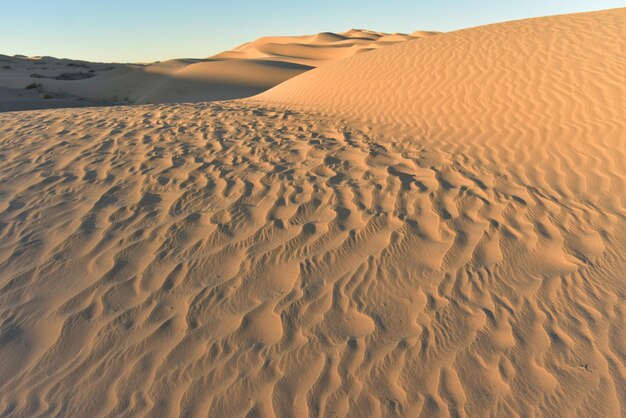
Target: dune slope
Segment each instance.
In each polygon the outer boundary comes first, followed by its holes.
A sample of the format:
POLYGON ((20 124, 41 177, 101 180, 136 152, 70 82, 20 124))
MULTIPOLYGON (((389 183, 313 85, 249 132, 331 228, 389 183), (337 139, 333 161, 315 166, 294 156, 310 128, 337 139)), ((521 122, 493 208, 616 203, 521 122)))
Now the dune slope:
POLYGON ((478 143, 494 139, 494 133, 505 139, 522 137, 552 141, 567 136, 583 137, 600 128, 599 138, 622 127, 625 107, 623 81, 626 77, 623 30, 626 23, 626 8, 600 12, 533 19, 484 26, 425 38, 417 42, 406 42, 366 55, 358 55, 334 62, 281 84, 258 97, 266 101, 287 104, 359 120, 372 124, 409 128, 419 127, 424 134, 433 139, 461 136, 464 142, 471 141, 478 143))
POLYGON ((176 59, 144 65, 132 64, 105 64, 46 57, 33 58, 0 56, 0 111, 61 107, 83 107, 87 105, 108 105, 124 103, 170 103, 224 100, 253 96, 297 75, 334 60, 434 34, 433 32, 416 32, 412 34, 388 34, 363 30, 351 30, 343 33, 322 33, 314 35, 264 37, 205 59, 176 59), (37 89, 24 89, 33 82, 41 86, 37 89))
POLYGON ((528 20, 465 30, 373 51, 302 74, 256 98, 229 102, 7 113, 0 115, 0 359, 0 416, 350 416, 521 416, 622 416, 626 403, 626 305, 625 122, 622 99, 624 9, 603 12, 528 20))

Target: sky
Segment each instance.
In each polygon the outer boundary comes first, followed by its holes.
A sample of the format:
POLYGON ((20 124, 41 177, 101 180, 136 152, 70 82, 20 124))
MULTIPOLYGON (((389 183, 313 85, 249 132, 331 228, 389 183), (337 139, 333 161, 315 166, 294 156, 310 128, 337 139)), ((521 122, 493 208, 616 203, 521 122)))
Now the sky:
POLYGON ((541 16, 603 9, 626 6, 626 0, 531 0, 521 1, 509 0, 311 0, 305 1, 287 0, 5 0, 0 0, 0 54, 38 56, 42 55, 105 62, 149 62, 174 58, 210 56, 262 36, 277 35, 303 35, 327 31, 342 32, 352 28, 408 33, 418 30, 450 31, 491 23, 541 16))

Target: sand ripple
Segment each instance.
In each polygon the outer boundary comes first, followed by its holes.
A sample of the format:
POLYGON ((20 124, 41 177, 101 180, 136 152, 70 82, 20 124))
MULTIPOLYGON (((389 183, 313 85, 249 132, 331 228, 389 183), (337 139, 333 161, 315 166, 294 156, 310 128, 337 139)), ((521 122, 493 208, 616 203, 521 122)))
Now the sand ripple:
POLYGON ((467 150, 424 145, 423 140, 376 136, 321 116, 241 103, 219 103, 27 112, 0 116, 0 416, 117 416, 121 415, 246 416, 619 416, 625 397, 625 227, 623 207, 583 181, 576 183, 586 193, 569 193, 576 164, 612 185, 624 184, 618 168, 601 164, 611 159, 599 152, 577 161, 555 160, 554 169, 564 179, 560 190, 551 181, 534 182, 527 166, 514 159, 497 159, 488 146, 467 150))

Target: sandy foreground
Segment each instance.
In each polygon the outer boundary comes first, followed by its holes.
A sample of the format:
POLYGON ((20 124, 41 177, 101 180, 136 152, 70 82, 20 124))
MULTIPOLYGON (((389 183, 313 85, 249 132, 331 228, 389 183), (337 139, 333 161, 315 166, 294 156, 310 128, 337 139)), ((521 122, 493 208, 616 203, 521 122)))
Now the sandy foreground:
POLYGON ((430 36, 334 61, 290 79, 254 98, 223 102, 0 113, 0 416, 127 416, 296 417, 317 416, 618 417, 626 414, 626 136, 626 8, 607 11, 518 21, 430 36))

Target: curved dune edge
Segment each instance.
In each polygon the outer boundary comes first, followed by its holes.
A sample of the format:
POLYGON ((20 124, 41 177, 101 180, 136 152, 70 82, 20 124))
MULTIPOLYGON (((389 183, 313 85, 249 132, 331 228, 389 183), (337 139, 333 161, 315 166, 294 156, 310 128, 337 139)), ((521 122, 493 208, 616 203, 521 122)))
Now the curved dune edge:
POLYGON ((613 135, 622 127, 625 103, 623 99, 625 68, 623 27, 626 23, 626 8, 596 12, 531 19, 495 24, 427 37, 416 42, 406 42, 365 55, 358 55, 334 62, 287 81, 256 97, 265 102, 296 107, 352 119, 365 125, 410 128, 418 127, 427 137, 436 139, 462 135, 462 141, 483 142, 496 134, 500 137, 534 137, 549 141, 574 135, 582 137, 597 129, 613 135))
POLYGON ((411 34, 389 34, 371 31, 354 29, 343 33, 325 33, 303 36, 284 36, 264 37, 208 58, 200 59, 174 59, 145 65, 133 64, 105 64, 46 57, 37 58, 0 56, 0 111, 36 108, 75 107, 125 103, 130 104, 195 102, 225 100, 254 96, 297 75, 335 60, 435 34, 435 32, 415 32, 411 34), (71 81, 54 79, 62 74, 72 77, 89 77, 71 81), (23 87, 36 82, 41 88, 28 90, 23 87), (40 97, 44 92, 53 97, 44 100, 40 97), (31 74, 38 74, 36 79, 31 74))
MULTIPOLYGON (((613 106, 596 107, 597 94, 610 105, 613 76, 597 71, 591 85, 576 77, 516 86, 508 98, 518 105, 490 106, 488 116, 470 116, 471 97, 449 98, 450 111, 424 126, 411 99, 433 91, 414 90, 415 77, 390 85, 382 96, 375 82, 362 84, 364 104, 344 93, 355 91, 340 67, 360 71, 361 56, 335 66, 336 95, 321 103, 312 87, 309 95, 290 90, 268 92, 280 109, 259 99, 207 104, 160 105, 0 114, 0 359, 0 415, 5 416, 348 416, 621 416, 625 406, 626 227, 624 205, 624 122, 613 106), (522 101, 532 90, 546 111, 542 117, 535 104, 522 101), (537 123, 508 128, 508 119, 537 123), (378 119, 365 111, 380 106, 378 119), (448 117, 451 128, 438 130, 448 117), (328 114, 336 111, 345 121, 328 114)), ((623 17, 623 10, 496 24, 497 33, 521 34, 519 26, 559 28, 565 38, 584 21, 600 42, 623 17)), ((418 41, 366 54, 374 61, 406 58, 403 48, 419 50, 418 41)), ((326 87, 317 79, 332 76, 321 68, 284 85, 326 87)), ((517 67, 505 67, 485 85, 502 92, 517 67)), ((440 86, 454 91, 474 85, 454 71, 440 86)), ((488 42, 491 26, 458 32, 488 42)), ((526 28, 524 42, 535 42, 539 32, 526 28)), ((604 64, 620 63, 621 56, 601 57, 604 64)), ((545 65, 532 77, 559 70, 545 65)), ((568 55, 551 42, 556 57, 568 55)))

